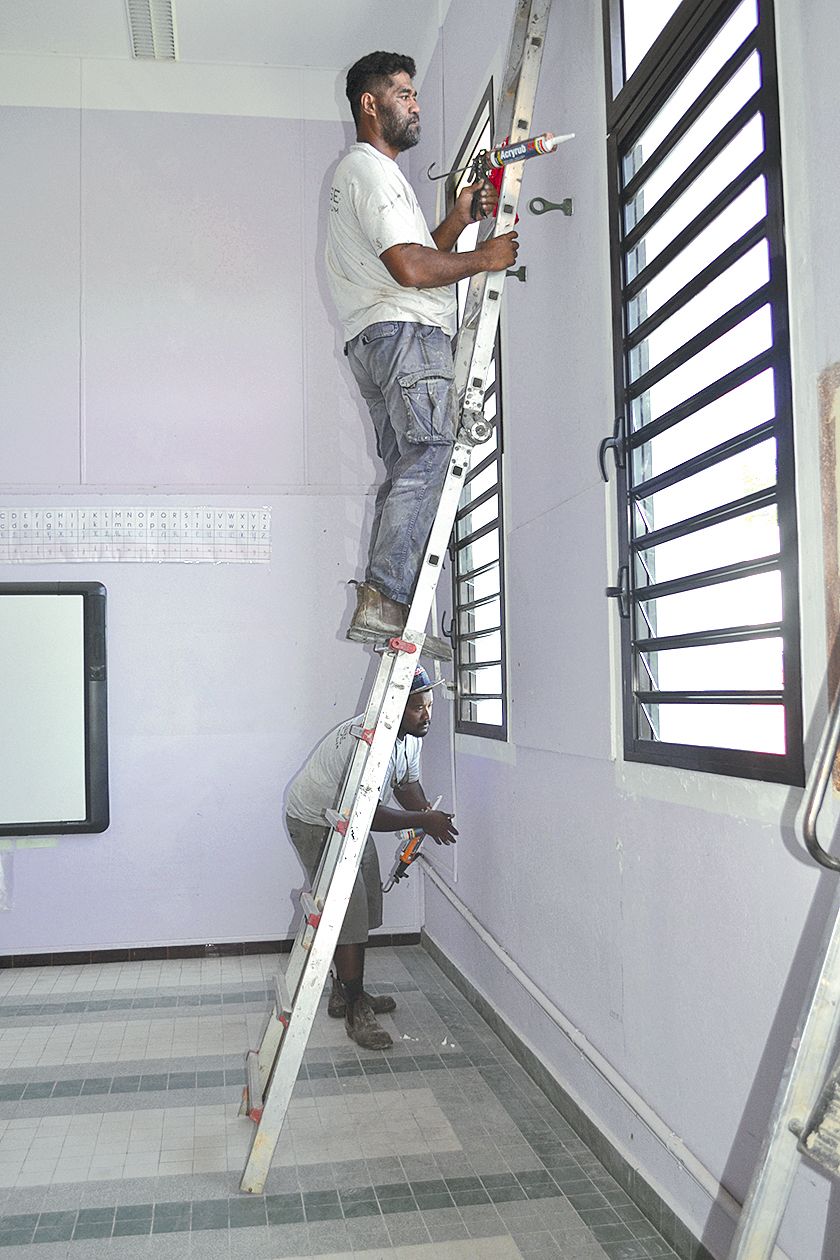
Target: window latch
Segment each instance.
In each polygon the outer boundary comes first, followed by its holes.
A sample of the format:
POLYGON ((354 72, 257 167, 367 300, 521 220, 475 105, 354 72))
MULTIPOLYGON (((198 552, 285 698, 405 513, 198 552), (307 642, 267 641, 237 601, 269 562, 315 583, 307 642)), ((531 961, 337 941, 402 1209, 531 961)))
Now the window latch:
POLYGON ((625 468, 624 414, 620 414, 616 417, 612 436, 604 438, 599 444, 598 453, 598 459, 602 477, 605 482, 609 480, 606 465, 606 452, 611 449, 616 467, 625 468))
POLYGON ((617 599, 620 616, 624 619, 629 619, 630 615, 629 582, 629 567, 626 563, 619 566, 616 586, 607 586, 605 593, 608 597, 617 599))
POLYGON ((455 627, 454 612, 450 620, 449 629, 446 628, 446 613, 445 609, 441 616, 441 635, 448 640, 454 651, 455 645, 455 627))

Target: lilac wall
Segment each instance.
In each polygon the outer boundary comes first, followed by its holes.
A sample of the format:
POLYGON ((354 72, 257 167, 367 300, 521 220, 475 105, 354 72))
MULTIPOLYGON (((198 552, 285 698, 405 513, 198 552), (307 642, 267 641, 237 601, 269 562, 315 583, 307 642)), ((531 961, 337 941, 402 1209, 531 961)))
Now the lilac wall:
MULTIPOLYGON (((270 565, 99 564, 7 566, 3 580, 100 580, 107 586, 112 822, 106 835, 15 845, 13 907, 0 917, 0 953, 23 953, 172 943, 272 939, 292 934, 291 889, 304 881, 282 826, 283 789, 321 735, 363 704, 372 656, 342 637, 353 601, 347 579, 359 576, 376 467, 370 435, 345 363, 323 279, 325 185, 350 133, 341 121, 134 109, 20 108, 0 107, 0 145, 4 154, 2 332, 5 352, 0 387, 0 473, 4 505, 136 504, 272 506, 274 555, 270 565)), ((385 931, 418 930, 420 879, 388 896, 385 931)), ((395 841, 382 839, 383 861, 390 862, 395 841)))
MULTIPOLYGON (((595 448, 613 424, 601 6, 575 0, 553 7, 534 126, 577 134, 556 156, 527 165, 523 197, 574 198, 574 216, 521 214, 519 261, 527 266, 527 284, 507 283, 503 316, 506 447, 507 567, 511 741, 502 751, 467 738, 457 740, 458 897, 616 1073, 622 1089, 611 1087, 428 880, 426 887, 426 930, 714 1254, 725 1255, 732 1226, 719 1189, 743 1197, 764 1131, 833 886, 802 858, 790 831, 801 791, 626 764, 616 754, 620 736, 615 611, 602 594, 614 577, 612 492, 599 481, 595 448), (651 1131, 629 1100, 635 1091, 659 1120, 651 1131)), ((806 29, 792 11, 780 18, 779 39, 786 146, 787 220, 791 244, 807 710, 811 714, 820 698, 825 659, 815 384, 817 373, 840 354, 835 292, 828 282, 840 263, 831 207, 840 189, 833 159, 820 166, 820 202, 808 197, 821 149, 835 153, 826 117, 807 110, 799 86, 821 73, 824 92, 832 81, 825 59, 831 6, 820 2, 806 29)), ((492 40, 508 37, 495 5, 454 0, 432 70, 445 74, 445 117, 435 91, 423 95, 426 152, 414 163, 417 173, 430 158, 451 159, 494 59, 492 40)), ((828 1186, 818 1171, 802 1168, 781 1239, 794 1260, 824 1256, 828 1186)))
MULTIPOLYGON (((270 503, 274 513, 274 557, 270 568, 112 565, 14 568, 12 578, 98 578, 108 585, 113 821, 108 834, 15 851, 15 906, 0 918, 0 951, 15 952, 285 936, 293 918, 289 892, 301 874, 281 831, 282 788, 319 736, 360 702, 370 658, 342 640, 374 476, 371 446, 343 360, 321 273, 323 185, 349 134, 339 121, 180 109, 114 108, 2 108, 4 162, 2 334, 12 350, 0 377, 0 456, 7 504, 73 502, 270 503)), ((789 827, 799 794, 758 784, 628 766, 615 757, 617 703, 615 617, 601 593, 613 576, 611 502, 596 474, 595 444, 612 426, 603 80, 599 6, 575 0, 554 7, 537 109, 537 125, 578 134, 557 156, 526 168, 525 196, 574 197, 575 217, 523 215, 520 230, 528 284, 507 286, 504 324, 512 741, 503 748, 458 740, 458 895, 659 1119, 658 1137, 567 1040, 430 884, 426 888, 427 930, 714 1253, 722 1256, 732 1224, 715 1202, 714 1184, 742 1196, 765 1125, 825 910, 827 889, 795 850, 789 827), (670 1129, 691 1157, 681 1162, 661 1138, 670 1129)), ((807 29, 793 7, 778 6, 793 311, 807 712, 816 710, 824 664, 815 376, 840 353, 832 278, 840 264, 829 208, 840 198, 831 113, 810 108, 799 85, 830 94, 831 4, 814 0, 807 29)), ((455 0, 422 90, 425 136, 411 168, 430 214, 435 193, 419 176, 431 160, 449 161, 493 67, 498 69, 513 1, 455 0)), ((828 1188, 817 1172, 802 1171, 782 1238, 793 1260, 821 1255, 828 1188)), ((388 900, 388 930, 417 926, 419 879, 388 900)), ((443 701, 429 757, 429 786, 446 780, 443 701)))

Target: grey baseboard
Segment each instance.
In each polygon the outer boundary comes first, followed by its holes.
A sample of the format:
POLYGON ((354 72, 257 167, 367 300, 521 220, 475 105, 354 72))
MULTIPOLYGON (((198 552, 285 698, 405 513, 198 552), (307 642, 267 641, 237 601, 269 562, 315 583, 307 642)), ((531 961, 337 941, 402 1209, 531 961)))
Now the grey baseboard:
MULTIPOLYGON (((273 953, 286 953, 291 951, 295 939, 285 939, 239 942, 228 942, 182 945, 162 945, 147 947, 0 955, 0 969, 11 968, 54 966, 193 958, 231 957, 273 953)), ((420 933, 383 933, 369 937, 368 947, 378 947, 419 944, 420 933)))
POLYGON ((630 1165, 565 1090, 561 1084, 517 1035, 501 1015, 475 988, 455 964, 423 930, 421 934, 421 944, 441 969, 504 1044, 518 1062, 617 1182, 683 1260, 715 1260, 715 1258, 642 1177, 638 1169, 630 1165))

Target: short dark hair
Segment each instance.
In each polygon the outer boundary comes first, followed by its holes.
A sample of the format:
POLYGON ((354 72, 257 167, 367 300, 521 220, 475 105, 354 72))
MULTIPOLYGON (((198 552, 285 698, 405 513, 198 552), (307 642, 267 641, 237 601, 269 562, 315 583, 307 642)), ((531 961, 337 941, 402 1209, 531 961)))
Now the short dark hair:
POLYGON ((405 72, 413 79, 416 73, 416 65, 412 58, 402 54, 380 51, 375 51, 358 60, 347 73, 346 91, 355 124, 358 128, 360 117, 360 99, 363 92, 374 92, 382 88, 383 82, 400 72, 405 72))

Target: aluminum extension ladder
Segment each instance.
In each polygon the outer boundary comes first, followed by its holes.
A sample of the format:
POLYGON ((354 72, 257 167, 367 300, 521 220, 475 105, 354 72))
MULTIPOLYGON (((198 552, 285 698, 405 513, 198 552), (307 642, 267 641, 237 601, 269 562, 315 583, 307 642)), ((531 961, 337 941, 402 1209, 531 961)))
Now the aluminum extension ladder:
MULTIPOLYGON (((274 1007, 258 1049, 247 1053, 243 1110, 257 1125, 240 1186, 244 1192, 262 1193, 305 1050, 399 728, 435 592, 474 447, 492 436, 492 426, 484 418, 484 401, 498 323, 505 272, 472 276, 460 328, 455 362, 460 424, 403 635, 378 647, 383 654, 361 726, 353 731, 358 741, 350 762, 337 809, 327 815, 331 829, 312 891, 301 894, 303 919, 285 975, 277 973, 274 1007)), ((497 142, 518 142, 529 136, 551 0, 518 0, 496 118, 497 142)), ((479 240, 513 229, 524 168, 521 162, 504 168, 496 218, 481 221, 479 240)))
MULTIPOLYGON (((818 1164, 834 1178, 840 1178, 840 1059, 830 1068, 840 1030, 840 889, 838 885, 809 989, 777 1095, 772 1117, 729 1252, 729 1260, 771 1260, 802 1154, 818 1164)), ((817 822, 840 743, 840 692, 838 688, 817 752, 801 816, 803 840, 811 856, 823 866, 839 873, 840 861, 825 851, 817 839, 817 822)))

